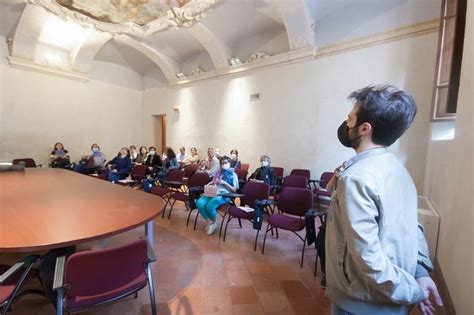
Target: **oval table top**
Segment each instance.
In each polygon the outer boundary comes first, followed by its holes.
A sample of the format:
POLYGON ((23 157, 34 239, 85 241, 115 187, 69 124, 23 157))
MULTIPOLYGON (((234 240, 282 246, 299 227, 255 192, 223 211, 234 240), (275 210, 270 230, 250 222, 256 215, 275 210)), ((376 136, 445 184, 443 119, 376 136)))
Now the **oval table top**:
POLYGON ((160 214, 164 206, 164 200, 157 196, 118 185, 63 169, 54 169, 28 168, 23 171, 10 171, 0 172, 0 252, 22 252, 51 249, 73 245, 100 239, 132 229, 152 220, 160 214))

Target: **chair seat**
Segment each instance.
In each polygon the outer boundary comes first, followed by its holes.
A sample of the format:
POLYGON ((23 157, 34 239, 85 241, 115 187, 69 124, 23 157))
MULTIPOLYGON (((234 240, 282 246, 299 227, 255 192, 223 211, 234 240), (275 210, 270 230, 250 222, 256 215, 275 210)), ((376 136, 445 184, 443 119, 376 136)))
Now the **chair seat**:
POLYGON ((189 200, 189 195, 186 194, 182 192, 175 192, 172 197, 176 200, 179 201, 185 202, 189 200))
POLYGON ((124 296, 132 293, 139 290, 147 285, 147 278, 145 273, 143 273, 128 283, 122 286, 110 291, 95 295, 89 296, 66 296, 65 303, 66 309, 72 310, 79 309, 107 302, 112 299, 114 299, 119 296, 124 296))
POLYGON ((169 188, 160 186, 154 186, 151 191, 151 193, 159 196, 163 196, 170 192, 169 188))
POLYGON ((228 211, 228 213, 232 216, 237 218, 249 220, 253 220, 254 216, 254 212, 247 212, 235 206, 231 206, 228 211))
POLYGON ((315 195, 324 196, 331 197, 331 193, 326 190, 315 189, 313 192, 315 195))
MULTIPOLYGON (((19 270, 0 286, 0 305, 7 301, 11 296, 14 290, 16 285, 25 269, 23 267, 19 270)), ((38 269, 33 268, 28 274, 24 282, 22 283, 27 283, 33 279, 38 276, 38 269)), ((0 264, 0 275, 6 272, 11 266, 0 264)))
POLYGON ((304 219, 289 216, 280 214, 274 214, 269 217, 269 222, 272 226, 286 230, 293 231, 300 231, 304 229, 305 227, 305 223, 304 219))

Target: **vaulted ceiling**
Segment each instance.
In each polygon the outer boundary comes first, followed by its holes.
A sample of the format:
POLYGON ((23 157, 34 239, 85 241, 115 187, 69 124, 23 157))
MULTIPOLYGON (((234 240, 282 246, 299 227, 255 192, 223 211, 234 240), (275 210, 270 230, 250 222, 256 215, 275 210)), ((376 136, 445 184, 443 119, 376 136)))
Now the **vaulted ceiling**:
MULTIPOLYGON (((178 74, 181 78, 233 66, 233 60, 243 62, 252 56, 252 61, 303 49, 319 47, 358 37, 365 36, 407 25, 433 20, 439 17, 440 0, 220 0, 188 0, 184 6, 177 6, 172 21, 164 21, 163 6, 166 0, 143 1, 149 5, 156 3, 161 6, 157 18, 161 19, 152 33, 151 28, 131 31, 104 31, 100 25, 93 25, 75 11, 59 17, 41 3, 55 3, 55 0, 32 0, 28 2, 18 1, 0 2, 0 35, 8 40, 10 60, 23 64, 32 63, 44 68, 53 68, 59 71, 75 73, 84 78, 94 76, 93 68, 109 64, 126 69, 142 79, 142 88, 179 81, 178 74), (187 6, 206 1, 213 4, 198 18, 177 19, 187 6)), ((142 9, 131 8, 132 21, 150 21, 150 15, 141 20, 139 15, 142 9)), ((141 1, 133 0, 110 0, 111 4, 130 5, 141 1)), ((89 0, 76 0, 84 9, 89 0)), ((90 11, 98 14, 109 7, 95 9, 90 11)), ((128 27, 130 23, 117 24, 121 27, 128 27)), ((71 4, 75 0, 59 0, 71 4)), ((146 12, 156 12, 148 8, 146 12)), ((113 80, 113 74, 108 80, 113 80)))

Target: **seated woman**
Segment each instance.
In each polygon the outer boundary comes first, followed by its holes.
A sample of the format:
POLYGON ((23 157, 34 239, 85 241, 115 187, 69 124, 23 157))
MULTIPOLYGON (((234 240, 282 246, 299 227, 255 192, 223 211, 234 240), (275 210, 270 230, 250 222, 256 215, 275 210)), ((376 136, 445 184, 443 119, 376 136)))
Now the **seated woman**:
POLYGON ((66 150, 61 142, 57 142, 54 146, 53 150, 51 153, 51 160, 50 164, 52 168, 67 168, 70 164, 70 159, 68 155, 68 151, 66 150))
POLYGON ((141 146, 138 153, 136 160, 134 162, 135 165, 140 165, 144 164, 145 161, 147 157, 148 152, 146 147, 145 146, 141 146))
POLYGON ((185 163, 185 162, 188 158, 188 157, 185 151, 185 147, 183 146, 179 148, 180 153, 176 156, 177 160, 181 163, 185 163))
POLYGON ((129 149, 130 151, 130 156, 132 163, 136 163, 135 162, 138 156, 138 151, 137 153, 136 147, 135 145, 131 145, 129 149))
POLYGON ((251 175, 250 174, 249 180, 254 181, 258 181, 263 182, 271 186, 276 184, 276 177, 270 165, 271 163, 271 158, 268 156, 264 155, 260 157, 261 167, 256 169, 251 175))
POLYGON ((200 159, 198 155, 197 149, 194 147, 192 147, 190 151, 191 152, 191 156, 190 156, 185 160, 185 164, 198 164, 200 161, 200 159))
POLYGON ((170 171, 174 169, 178 169, 179 167, 179 163, 174 152, 169 146, 165 151, 166 153, 167 158, 163 162, 163 166, 161 170, 157 174, 158 179, 162 180, 166 180, 169 172, 170 171))
POLYGON ((128 176, 133 164, 130 157, 130 153, 129 148, 123 147, 115 158, 108 162, 106 166, 108 169, 107 176, 107 180, 111 182, 115 182, 122 179, 126 178, 128 176))
POLYGON ((231 163, 231 167, 235 169, 240 169, 241 167, 241 162, 238 157, 238 150, 234 149, 233 148, 230 152, 231 163))
POLYGON ((149 148, 149 152, 147 158, 146 158, 144 163, 148 168, 148 173, 150 174, 156 171, 157 171, 157 169, 162 167, 162 160, 159 154, 156 154, 156 147, 152 146, 150 147, 149 148))
MULTIPOLYGON (((229 198, 225 198, 221 196, 210 197, 202 195, 196 202, 196 205, 202 217, 207 221, 206 232, 207 235, 212 235, 217 227, 216 219, 218 207, 231 202, 229 198)), ((239 184, 237 175, 231 167, 231 159, 228 157, 222 157, 220 162, 221 168, 215 176, 212 182, 214 185, 218 185, 218 193, 235 193, 239 187, 239 184)))
POLYGON ((88 156, 82 156, 81 161, 74 166, 73 170, 80 173, 85 174, 91 174, 100 171, 104 166, 106 160, 105 155, 101 152, 98 144, 93 144, 91 147, 92 154, 88 156))

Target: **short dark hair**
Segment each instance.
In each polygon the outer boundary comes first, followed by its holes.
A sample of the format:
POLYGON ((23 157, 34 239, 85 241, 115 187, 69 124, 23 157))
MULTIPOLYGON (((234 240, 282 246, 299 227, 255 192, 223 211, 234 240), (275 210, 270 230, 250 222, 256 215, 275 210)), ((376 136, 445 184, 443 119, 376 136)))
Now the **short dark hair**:
POLYGON ((357 107, 357 126, 365 122, 370 123, 372 127, 372 141, 377 144, 389 146, 402 136, 405 131, 409 128, 415 117, 417 112, 417 108, 413 97, 407 93, 391 85, 371 85, 351 93, 347 98, 354 102, 357 107))
POLYGON ((223 163, 228 162, 229 164, 233 161, 232 160, 229 156, 223 156, 219 158, 221 166, 223 163))

